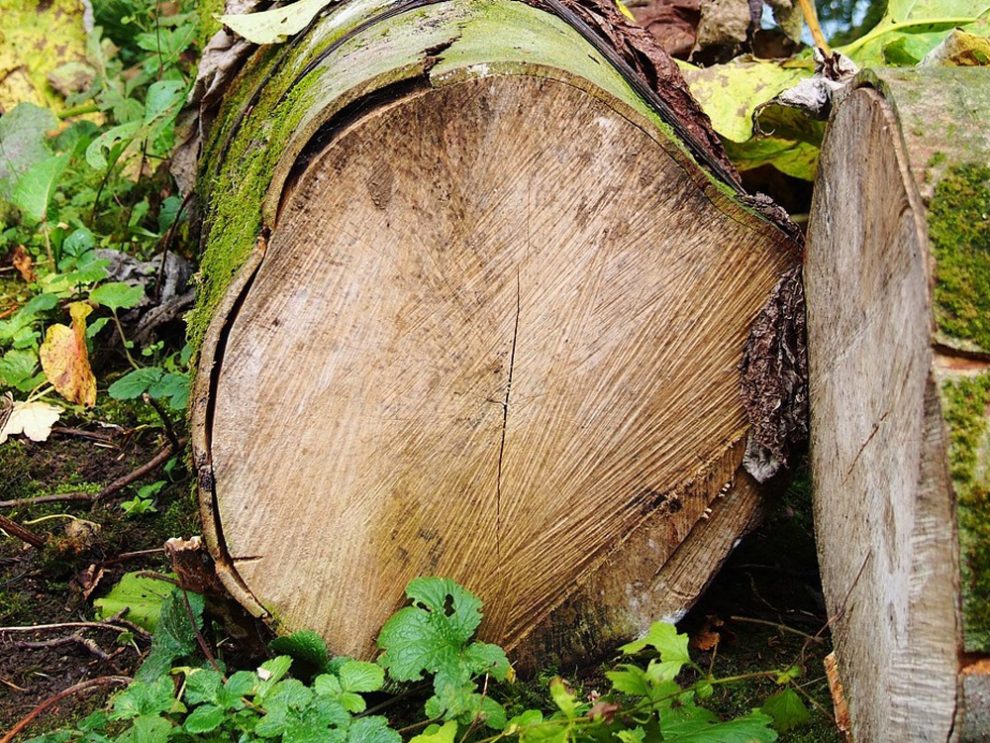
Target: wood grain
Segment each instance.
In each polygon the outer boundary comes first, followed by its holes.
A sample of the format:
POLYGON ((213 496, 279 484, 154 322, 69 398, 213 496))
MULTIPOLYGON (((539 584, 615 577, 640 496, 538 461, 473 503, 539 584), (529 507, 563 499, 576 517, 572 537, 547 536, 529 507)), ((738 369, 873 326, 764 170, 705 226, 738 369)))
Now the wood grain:
MULTIPOLYGON (((617 591, 627 596, 625 621, 600 626, 603 638, 631 633, 656 607, 636 604, 644 586, 659 596, 665 565, 718 496, 735 482, 747 428, 739 395, 739 360, 752 322, 779 276, 793 261, 782 235, 699 182, 686 163, 614 106, 565 82, 521 76, 479 78, 412 95, 355 121, 312 160, 284 200, 268 249, 224 340, 209 434, 217 519, 232 568, 253 596, 286 631, 305 626, 323 632, 337 652, 368 657, 381 622, 402 603, 401 588, 416 574, 441 574, 462 581, 486 601, 485 636, 518 647, 583 585, 621 579, 617 591), (609 563, 623 544, 648 531, 651 537, 635 549, 635 582, 627 560, 609 563)), ((687 589, 677 608, 688 606, 751 516, 757 499, 745 497, 720 536, 712 529, 710 550, 671 584, 687 589)), ((597 594, 579 603, 586 619, 607 603, 597 594)))
POLYGON ((965 358, 948 363, 938 354, 932 299, 939 269, 928 238, 927 203, 939 178, 929 171, 932 150, 939 148, 943 132, 922 124, 921 112, 935 106, 948 113, 949 90, 966 91, 967 80, 926 78, 927 73, 912 71, 908 77, 875 75, 846 96, 833 115, 823 148, 809 226, 805 279, 808 313, 808 337, 815 519, 822 579, 855 741, 929 741, 985 739, 990 730, 973 725, 976 695, 971 693, 969 712, 960 674, 962 639, 959 544, 955 487, 949 468, 950 432, 940 392, 949 377, 973 373, 965 358))

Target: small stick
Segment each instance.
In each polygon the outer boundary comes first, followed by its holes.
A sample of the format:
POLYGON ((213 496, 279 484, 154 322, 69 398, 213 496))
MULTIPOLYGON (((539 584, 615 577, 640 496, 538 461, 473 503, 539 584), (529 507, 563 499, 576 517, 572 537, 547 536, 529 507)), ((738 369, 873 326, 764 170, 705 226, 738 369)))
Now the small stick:
POLYGON ((194 631, 198 643, 205 656, 213 667, 215 671, 219 673, 226 683, 227 677, 223 670, 219 665, 215 657, 211 651, 196 623, 194 614, 186 590, 180 586, 183 600, 187 616, 194 631))
POLYGON ((810 0, 799 0, 799 4, 806 23, 817 46, 826 54, 830 54, 831 50, 820 27, 815 10, 810 0))
POLYGON ((151 637, 150 633, 129 622, 118 617, 111 617, 112 622, 119 622, 120 625, 109 622, 70 622, 36 625, 0 627, 0 632, 25 632, 72 628, 91 628, 111 630, 118 632, 129 629, 147 638, 151 637))
POLYGON ((100 563, 101 567, 112 565, 132 559, 157 554, 164 553, 164 548, 154 548, 122 553, 114 557, 100 563))
POLYGON ((108 442, 112 441, 112 436, 95 432, 88 431, 76 428, 54 426, 52 429, 52 433, 66 436, 70 436, 90 439, 103 442, 108 442))
POLYGON ((0 529, 30 545, 40 549, 44 547, 47 539, 24 527, 4 516, 0 515, 0 529))
MULTIPOLYGON (((170 442, 150 460, 129 473, 117 479, 96 494, 75 492, 71 493, 57 494, 5 501, 0 502, 0 507, 6 508, 28 506, 37 504, 54 502, 75 501, 94 503, 113 494, 150 473, 165 463, 176 451, 170 442)), ((180 447, 185 444, 183 440, 179 440, 180 447)))
POLYGON ((143 400, 153 408, 163 424, 166 435, 176 453, 181 450, 179 440, 175 432, 171 418, 160 403, 152 398, 149 394, 145 393, 142 396, 143 400))
POLYGON ((74 694, 101 686, 120 685, 125 685, 131 682, 133 678, 126 676, 101 676, 78 683, 44 700, 16 724, 0 739, 0 743, 10 743, 36 718, 63 699, 74 694))
POLYGON ((94 641, 83 637, 80 633, 75 634, 64 637, 41 641, 23 641, 15 642, 14 645, 19 648, 34 649, 39 649, 58 646, 68 644, 76 644, 81 646, 91 654, 105 661, 109 661, 112 657, 105 651, 94 641))

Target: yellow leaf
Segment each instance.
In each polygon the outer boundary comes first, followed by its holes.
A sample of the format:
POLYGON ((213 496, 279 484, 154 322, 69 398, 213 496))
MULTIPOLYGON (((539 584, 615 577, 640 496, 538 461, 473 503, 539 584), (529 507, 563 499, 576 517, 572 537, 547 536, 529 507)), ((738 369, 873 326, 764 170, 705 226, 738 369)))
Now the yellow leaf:
POLYGON ((636 21, 635 17, 632 12, 628 9, 623 0, 616 0, 616 3, 621 13, 629 20, 633 22, 636 21))
POLYGON ((58 419, 61 413, 61 409, 48 403, 37 401, 33 402, 15 402, 8 418, 0 431, 0 444, 4 443, 9 436, 20 434, 27 436, 30 440, 38 442, 46 441, 51 432, 51 427, 58 419))
POLYGON ((39 353, 42 367, 47 378, 59 393, 69 401, 88 406, 94 405, 96 398, 96 381, 89 362, 85 333, 86 329, 86 317, 92 312, 92 308, 85 302, 76 302, 69 305, 69 309, 72 320, 72 328, 57 323, 49 327, 39 353))

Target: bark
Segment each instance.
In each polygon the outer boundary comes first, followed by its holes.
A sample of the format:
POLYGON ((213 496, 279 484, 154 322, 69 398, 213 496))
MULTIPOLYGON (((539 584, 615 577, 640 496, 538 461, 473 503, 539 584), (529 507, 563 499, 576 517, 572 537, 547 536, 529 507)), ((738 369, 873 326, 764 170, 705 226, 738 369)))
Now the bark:
MULTIPOLYGON (((787 221, 762 200, 745 200, 703 115, 682 99, 676 69, 646 35, 628 30, 609 6, 583 2, 454 2, 397 4, 356 0, 339 5, 288 45, 257 51, 229 91, 206 145, 201 177, 207 207, 203 289, 191 326, 201 352, 193 405, 194 448, 207 541, 224 584, 248 609, 287 631, 308 627, 324 634, 336 652, 368 657, 380 625, 403 601, 402 588, 416 574, 449 575, 480 595, 487 605, 483 636, 511 648, 521 665, 599 654, 660 616, 677 617, 688 608, 756 514, 764 496, 742 465, 750 430, 739 368, 756 318, 782 304, 769 301, 799 256, 787 221)), ((749 346, 777 354, 784 345, 770 341, 749 346)))
POLYGON ((822 577, 855 740, 982 740, 988 733, 986 655, 990 650, 988 611, 988 415, 990 382, 987 215, 990 211, 990 139, 986 125, 990 102, 985 70, 938 69, 873 72, 860 78, 835 109, 823 149, 809 225, 805 286, 807 294, 812 454, 816 522, 822 577))

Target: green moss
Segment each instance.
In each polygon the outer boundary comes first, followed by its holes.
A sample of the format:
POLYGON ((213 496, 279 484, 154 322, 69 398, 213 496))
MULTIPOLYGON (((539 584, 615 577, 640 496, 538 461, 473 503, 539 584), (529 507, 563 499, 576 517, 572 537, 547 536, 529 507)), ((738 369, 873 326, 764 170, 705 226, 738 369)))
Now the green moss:
POLYGON ((964 342, 974 343, 981 349, 990 351, 990 167, 973 164, 951 167, 937 185, 929 209, 929 233, 937 267, 936 283, 934 292, 936 320, 942 332, 964 342))
POLYGON ((222 14, 225 9, 225 4, 224 0, 199 0, 197 10, 199 18, 199 27, 198 38, 201 50, 213 35, 221 29, 221 24, 213 17, 217 14, 222 14))
POLYGON ((990 577, 990 372, 975 376, 946 381, 942 386, 943 412, 950 431, 950 470, 956 494, 963 607, 964 647, 967 652, 990 652, 990 577))

